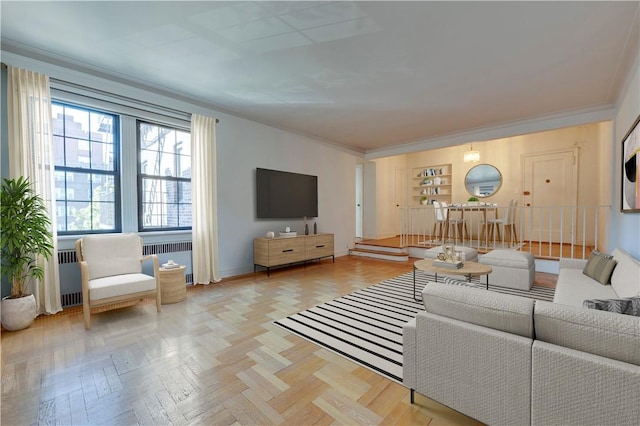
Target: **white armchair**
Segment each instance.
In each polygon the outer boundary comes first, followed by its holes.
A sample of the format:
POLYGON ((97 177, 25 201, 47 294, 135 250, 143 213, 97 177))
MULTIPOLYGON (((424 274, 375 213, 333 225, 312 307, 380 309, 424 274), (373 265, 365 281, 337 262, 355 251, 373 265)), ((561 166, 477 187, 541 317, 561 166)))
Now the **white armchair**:
POLYGON ((137 234, 110 234, 106 235, 88 235, 76 241, 76 252, 80 266, 82 283, 84 325, 87 330, 90 326, 91 309, 120 302, 144 298, 150 296, 155 296, 157 311, 161 311, 161 293, 159 283, 159 263, 156 255, 143 256, 142 245, 142 240, 137 234), (153 260, 154 277, 142 273, 142 261, 153 260))

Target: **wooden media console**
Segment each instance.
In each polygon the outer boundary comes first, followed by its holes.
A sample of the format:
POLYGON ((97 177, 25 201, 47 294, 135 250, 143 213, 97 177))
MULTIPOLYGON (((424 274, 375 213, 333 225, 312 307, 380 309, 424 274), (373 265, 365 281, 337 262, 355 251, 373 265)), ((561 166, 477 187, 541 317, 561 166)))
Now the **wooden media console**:
POLYGON ((332 257, 335 263, 334 246, 334 234, 321 233, 321 234, 302 235, 293 237, 259 238, 254 238, 254 274, 257 266, 265 267, 269 276, 271 267, 286 265, 329 257, 332 257))

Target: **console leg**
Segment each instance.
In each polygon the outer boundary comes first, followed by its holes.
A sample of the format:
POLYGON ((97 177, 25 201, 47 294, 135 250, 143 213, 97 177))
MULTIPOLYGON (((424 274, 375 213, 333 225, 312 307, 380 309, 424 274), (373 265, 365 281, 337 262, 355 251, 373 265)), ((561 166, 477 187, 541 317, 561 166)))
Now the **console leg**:
POLYGON ((415 399, 414 396, 414 391, 415 393, 414 389, 410 389, 410 400, 411 404, 414 404, 415 399))

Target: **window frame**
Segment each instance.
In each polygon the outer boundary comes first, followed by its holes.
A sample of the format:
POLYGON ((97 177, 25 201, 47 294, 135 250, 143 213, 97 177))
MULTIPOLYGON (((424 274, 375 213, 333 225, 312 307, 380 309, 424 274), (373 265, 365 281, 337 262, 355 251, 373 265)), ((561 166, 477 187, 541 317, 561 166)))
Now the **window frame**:
MULTIPOLYGON (((120 125, 121 115, 115 112, 82 105, 73 102, 52 98, 50 104, 58 106, 67 107, 92 113, 107 115, 113 117, 113 170, 104 170, 55 164, 55 154, 54 157, 54 172, 65 172, 64 187, 64 199, 58 199, 55 189, 53 194, 56 205, 56 211, 51 213, 57 214, 57 208, 58 202, 64 202, 65 220, 65 231, 57 229, 57 235, 62 236, 84 235, 91 234, 103 234, 118 233, 122 232, 121 185, 121 160, 120 156, 121 142, 121 129, 120 125), (68 184, 69 180, 66 177, 67 172, 87 174, 90 178, 95 175, 105 176, 109 176, 113 177, 114 187, 114 199, 113 203, 114 213, 114 227, 109 229, 69 230, 68 211, 68 184)), ((52 132, 52 137, 61 136, 66 139, 66 119, 63 125, 63 135, 57 135, 52 132)), ((65 141, 63 149, 63 155, 66 163, 66 155, 67 145, 65 141)), ((89 203, 93 204, 93 193, 91 190, 89 203)), ((89 139, 89 152, 91 156, 91 139, 89 139)), ((91 219, 93 225, 93 216, 91 219)))
MULTIPOLYGON (((138 232, 188 231, 192 230, 192 226, 178 226, 172 227, 168 226, 158 227, 144 227, 144 217, 145 211, 143 206, 144 188, 143 182, 145 178, 165 181, 166 182, 175 182, 178 189, 180 182, 192 184, 192 177, 187 178, 175 176, 165 176, 142 173, 142 153, 141 134, 140 129, 142 124, 146 124, 176 131, 190 133, 192 129, 145 119, 137 118, 136 121, 137 165, 137 192, 138 228, 138 232)), ((192 213, 192 201, 189 204, 192 213)), ((174 156, 179 155, 174 153, 174 156)), ((190 153, 189 158, 192 158, 190 153)), ((177 203, 178 206, 182 203, 177 203)))

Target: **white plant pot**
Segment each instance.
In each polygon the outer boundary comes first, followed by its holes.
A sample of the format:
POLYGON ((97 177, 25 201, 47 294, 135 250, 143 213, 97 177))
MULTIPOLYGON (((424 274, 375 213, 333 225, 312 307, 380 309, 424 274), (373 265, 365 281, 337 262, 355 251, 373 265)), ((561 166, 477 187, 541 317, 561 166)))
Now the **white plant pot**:
POLYGON ((9 298, 9 296, 2 299, 1 319, 2 325, 7 331, 17 331, 29 327, 32 323, 36 316, 36 304, 35 297, 31 295, 19 298, 9 298))

